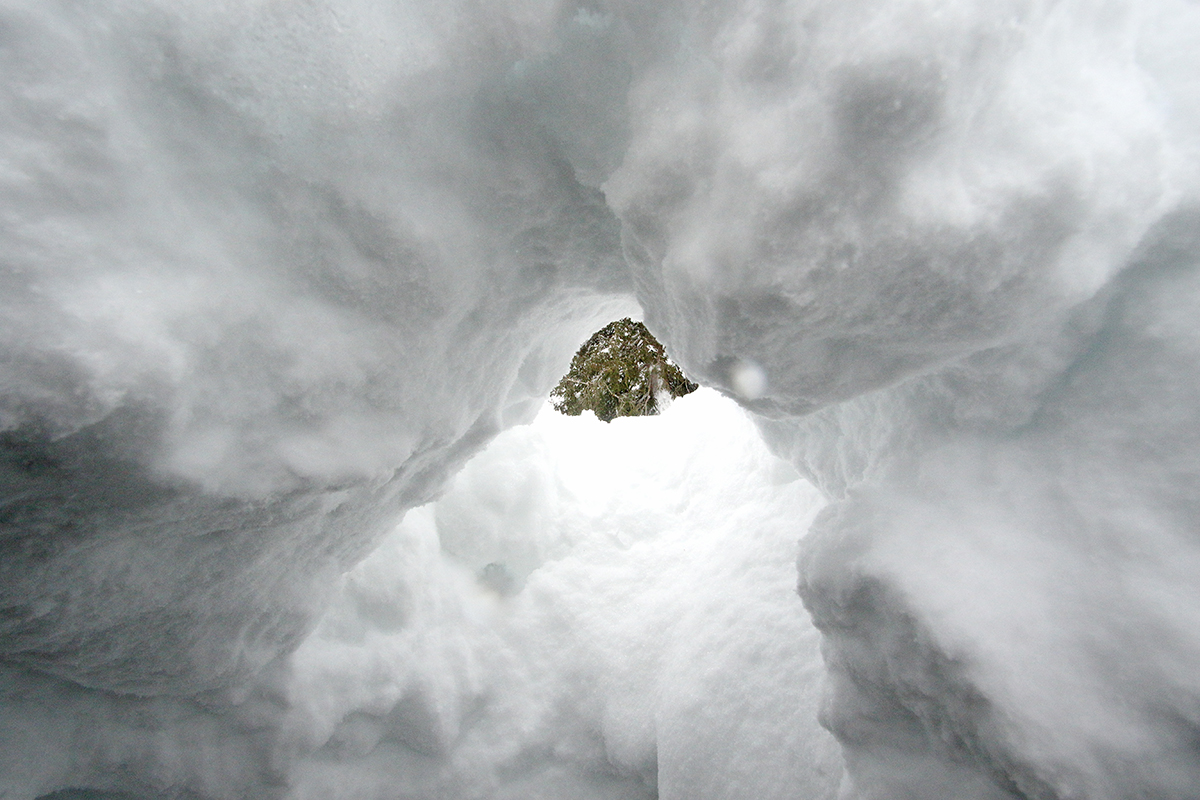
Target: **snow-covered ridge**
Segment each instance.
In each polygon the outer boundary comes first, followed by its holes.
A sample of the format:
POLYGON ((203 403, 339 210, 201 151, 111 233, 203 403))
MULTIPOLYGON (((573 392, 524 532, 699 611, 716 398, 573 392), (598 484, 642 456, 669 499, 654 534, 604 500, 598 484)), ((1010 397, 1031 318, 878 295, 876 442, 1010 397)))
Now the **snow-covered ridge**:
MULTIPOLYGON (((800 594, 824 638, 829 690, 821 718, 844 747, 844 797, 1190 798, 1200 784, 1198 626, 1196 305, 1200 218, 1200 10, 1186 0, 1027 2, 520 2, 115 2, 0 2, 0 322, 0 648, 4 737, 3 792, 29 799, 69 785, 224 798, 306 785, 260 743, 281 729, 255 702, 288 702, 285 677, 349 571, 385 540, 401 512, 435 499, 455 472, 502 430, 532 418, 578 343, 603 322, 638 311, 692 378, 722 389, 759 414, 764 438, 831 499, 799 554, 800 594), (208 711, 180 729, 250 743, 222 777, 200 779, 172 743, 121 748, 143 734, 112 732, 106 766, 31 767, 43 736, 70 737, 91 707, 142 718, 155 731, 200 701, 208 711)), ((646 760, 610 754, 614 770, 649 774, 646 760)))

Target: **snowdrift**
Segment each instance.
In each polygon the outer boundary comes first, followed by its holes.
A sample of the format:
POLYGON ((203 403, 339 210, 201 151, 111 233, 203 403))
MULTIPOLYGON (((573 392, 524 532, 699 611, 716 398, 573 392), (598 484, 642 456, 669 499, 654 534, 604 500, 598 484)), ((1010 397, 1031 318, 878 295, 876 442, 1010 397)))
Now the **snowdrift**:
POLYGON ((1185 0, 660 2, 209 2, 122 0, 84 5, 10 0, 0 4, 0 238, 0 739, 0 793, 22 798, 110 791, 142 797, 718 797, 1189 798, 1200 788, 1197 493, 1200 213, 1200 9, 1185 0), (718 463, 645 493, 662 505, 607 514, 554 497, 548 439, 502 440, 526 455, 489 455, 448 484, 500 432, 532 419, 576 346, 604 321, 639 313, 689 375, 752 410, 761 438, 829 501, 809 527, 817 502, 753 457, 737 504, 697 512, 739 474, 718 463), (777 544, 799 539, 798 598, 759 595, 780 581, 777 544), (706 532, 710 558, 678 549, 687 525, 706 532), (644 605, 586 608, 581 597, 616 598, 625 590, 644 605), (837 772, 815 718, 837 738, 844 774, 837 772), (642 582, 658 563, 670 593, 642 582), (818 661, 799 599, 823 641, 818 661))

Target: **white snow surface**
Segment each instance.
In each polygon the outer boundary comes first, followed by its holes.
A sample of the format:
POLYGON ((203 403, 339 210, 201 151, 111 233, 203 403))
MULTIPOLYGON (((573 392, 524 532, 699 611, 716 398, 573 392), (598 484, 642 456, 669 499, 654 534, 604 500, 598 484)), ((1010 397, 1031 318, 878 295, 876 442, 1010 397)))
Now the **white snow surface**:
POLYGON ((824 685, 818 717, 841 746, 840 798, 1186 799, 1200 794, 1200 495, 1200 6, 1188 0, 495 0, 244 0, 0 0, 0 726, 0 779, 10 797, 123 791, 136 797, 403 796, 783 796, 829 796, 827 752, 812 728, 811 692, 824 685), (824 680, 813 677, 811 629, 758 618, 771 605, 745 577, 776 535, 799 538, 807 519, 749 499, 738 538, 735 510, 711 507, 712 562, 690 552, 663 568, 683 593, 683 565, 732 580, 727 606, 745 617, 683 612, 632 577, 676 545, 689 513, 720 496, 686 477, 654 525, 567 503, 587 532, 549 511, 573 478, 507 462, 465 471, 434 512, 422 509, 501 430, 532 420, 577 345, 605 321, 639 314, 689 375, 751 409, 764 442, 816 485, 828 502, 801 543, 795 579, 821 641, 824 680), (580 606, 586 590, 611 599, 621 581, 656 610, 609 614, 580 606), (763 680, 723 681, 707 668, 760 658, 763 680), (582 565, 587 542, 608 543, 626 566, 582 565), (748 643, 758 625, 774 632, 759 658, 748 643))
POLYGON ((316 629, 290 658, 272 666, 258 683, 219 701, 229 709, 220 718, 195 701, 104 699, 25 676, 8 676, 0 728, 5 734, 3 791, 21 798, 63 785, 159 794, 183 787, 207 797, 279 796, 289 798, 617 798, 832 797, 842 770, 836 742, 816 721, 821 687, 818 637, 795 591, 794 546, 825 500, 790 465, 767 452, 746 412, 710 389, 674 401, 661 416, 598 421, 593 414, 567 418, 546 405, 533 424, 505 431, 464 467, 440 501, 411 510, 368 558, 346 574, 316 629), (57 702, 39 710, 22 691, 57 702), (141 767, 134 776, 120 774, 130 761, 141 767))

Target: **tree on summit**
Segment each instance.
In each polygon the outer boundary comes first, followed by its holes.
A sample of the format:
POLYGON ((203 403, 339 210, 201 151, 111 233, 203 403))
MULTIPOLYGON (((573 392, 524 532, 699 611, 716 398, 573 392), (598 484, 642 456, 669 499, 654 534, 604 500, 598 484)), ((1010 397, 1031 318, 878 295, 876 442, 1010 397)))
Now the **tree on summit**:
POLYGON ((551 393, 552 403, 556 410, 567 415, 580 415, 585 408, 594 411, 599 419, 608 422, 619 416, 653 415, 658 413, 658 397, 664 393, 676 398, 694 392, 699 387, 686 378, 680 369, 668 359, 664 349, 643 324, 626 318, 607 325, 591 337, 573 357, 569 371, 551 393))

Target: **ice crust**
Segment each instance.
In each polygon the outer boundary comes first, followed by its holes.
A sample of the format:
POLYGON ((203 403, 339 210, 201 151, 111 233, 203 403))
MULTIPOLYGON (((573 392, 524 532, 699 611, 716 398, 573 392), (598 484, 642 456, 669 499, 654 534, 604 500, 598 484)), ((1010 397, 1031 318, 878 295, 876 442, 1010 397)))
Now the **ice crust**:
POLYGON ((795 578, 823 645, 822 721, 842 746, 841 798, 1193 798, 1200 792, 1197 496, 1200 209, 1200 7, 1184 0, 846 0, 613 3, 118 0, 90 3, 0 2, 0 641, 3 792, 29 800, 61 790, 175 797, 829 797, 828 743, 813 730, 813 633, 748 565, 778 561, 777 543, 803 537, 795 578), (754 410, 762 438, 830 501, 815 521, 746 490, 744 525, 718 503, 705 481, 739 476, 723 467, 657 484, 634 515, 561 496, 548 438, 513 435, 446 485, 500 431, 531 420, 574 349, 599 324, 638 311, 690 375, 754 410), (640 614, 588 608, 585 597, 618 599, 623 588, 640 597, 640 614), (708 554, 675 551, 686 525, 714 536, 708 554), (669 597, 638 581, 657 568, 676 590, 669 597), (727 679, 740 664, 762 666, 754 678, 727 679))

